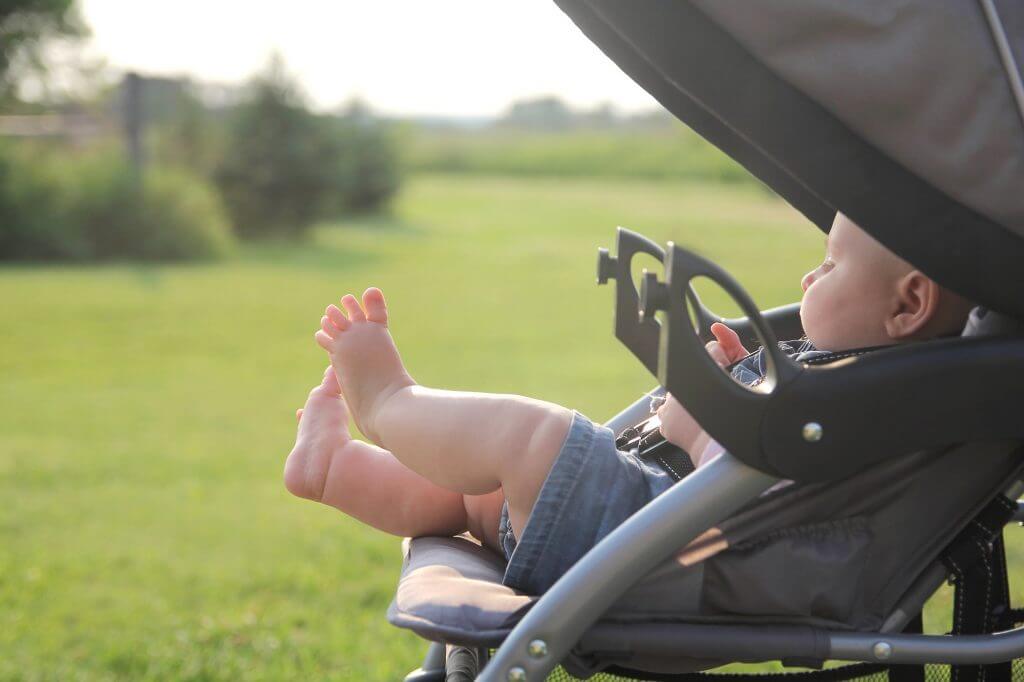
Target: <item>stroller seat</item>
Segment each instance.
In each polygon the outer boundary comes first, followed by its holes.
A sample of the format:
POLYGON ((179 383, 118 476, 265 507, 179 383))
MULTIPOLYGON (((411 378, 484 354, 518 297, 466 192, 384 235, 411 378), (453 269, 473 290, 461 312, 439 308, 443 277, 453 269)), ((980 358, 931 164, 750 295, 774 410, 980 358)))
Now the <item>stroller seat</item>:
MULTIPOLYGON (((920 499, 941 490, 959 498, 995 489, 1021 473, 1021 459, 1015 447, 993 444, 952 448, 939 456, 920 454, 852 478, 839 485, 784 489, 763 499, 690 546, 689 552, 669 558, 627 590, 577 643, 562 664, 572 675, 586 677, 606 668, 648 673, 679 673, 702 670, 733 661, 765 661, 756 651, 744 656, 735 641, 775 638, 772 660, 792 651, 795 662, 817 662, 830 658, 828 640, 817 631, 900 632, 917 613, 936 586, 931 569, 940 554, 992 498, 985 493, 969 506, 943 505, 957 513, 919 514, 920 499), (687 562, 724 545, 730 546, 701 561, 687 562), (770 635, 755 626, 773 624, 770 635), (977 467, 978 457, 993 466, 977 467)), ((452 538, 417 538, 403 542, 404 562, 397 593, 387 613, 390 622, 434 641, 482 649, 497 648, 538 600, 502 584, 505 559, 468 536, 452 538)))
MULTIPOLYGON (((1005 523, 1016 511, 1016 504, 1002 495, 1020 477, 1024 460, 1018 439, 1003 438, 924 449, 882 460, 869 452, 870 467, 835 462, 838 474, 776 488, 778 478, 746 466, 727 454, 687 476, 605 538, 541 599, 503 586, 504 559, 468 538, 423 538, 406 541, 403 574, 388 619, 431 640, 478 649, 499 647, 521 627, 545 629, 546 625, 529 622, 537 605, 552 600, 595 611, 582 632, 564 645, 558 662, 573 674, 585 677, 610 668, 637 676, 689 674, 728 662, 776 660, 815 665, 832 658, 884 662, 893 644, 884 640, 882 649, 868 632, 889 637, 914 625, 926 600, 958 564, 974 563, 977 546, 986 569, 983 632, 1004 621, 988 615, 995 602, 1008 609, 1007 597, 992 597, 994 548, 1005 523), (868 648, 872 654, 840 655, 845 632, 849 651, 868 648), (930 504, 940 494, 943 504, 930 504)), ((639 294, 627 274, 638 247, 703 268, 738 298, 750 317, 729 322, 745 336, 758 336, 766 349, 777 347, 768 324, 784 329, 792 326, 793 307, 761 315, 727 274, 674 245, 668 255, 640 236, 620 229, 618 261, 603 253, 599 270, 617 280, 617 335, 642 361, 659 366, 659 378, 672 376, 671 366, 685 353, 707 359, 688 312, 680 328, 678 310, 669 310, 665 324, 627 314, 650 304, 652 280, 646 274, 639 294), (643 340, 645 323, 667 335, 657 341, 672 350, 652 363, 643 340)), ((870 376, 873 362, 891 363, 886 354, 919 359, 919 351, 886 349, 834 355, 829 366, 817 359, 804 370, 825 376, 838 371, 847 377, 862 363, 870 376)), ((691 363, 687 379, 714 402, 717 390, 734 385, 719 369, 691 363)), ((1020 330, 1011 320, 979 310, 972 314, 968 335, 1020 330)), ((965 340, 934 342, 943 353, 962 344, 986 358, 992 346, 965 340)), ((648 401, 643 399, 613 421, 616 431, 634 423, 648 401)), ((690 289, 686 292, 699 320, 718 320, 690 289)), ((548 636, 532 638, 530 645, 546 651, 548 636)), ((781 363, 772 370, 776 375, 787 370, 781 363)))

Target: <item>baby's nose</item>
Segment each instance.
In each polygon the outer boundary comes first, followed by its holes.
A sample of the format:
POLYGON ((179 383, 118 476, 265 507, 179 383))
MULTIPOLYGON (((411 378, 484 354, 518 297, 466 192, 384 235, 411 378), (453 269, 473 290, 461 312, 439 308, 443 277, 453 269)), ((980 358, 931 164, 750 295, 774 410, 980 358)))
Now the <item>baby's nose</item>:
POLYGON ((814 279, 814 271, 812 270, 804 275, 801 281, 801 286, 803 291, 806 291, 809 286, 813 283, 814 279))

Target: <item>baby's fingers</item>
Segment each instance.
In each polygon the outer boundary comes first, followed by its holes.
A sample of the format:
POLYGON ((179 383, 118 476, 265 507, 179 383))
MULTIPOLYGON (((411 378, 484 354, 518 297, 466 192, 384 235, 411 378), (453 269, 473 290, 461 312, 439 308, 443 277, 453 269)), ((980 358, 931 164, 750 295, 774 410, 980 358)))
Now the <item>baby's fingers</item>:
POLYGON ((721 345, 718 341, 711 341, 706 344, 706 350, 714 361, 721 367, 725 367, 730 364, 725 352, 721 345))
POLYGON ((742 344, 737 333, 726 325, 721 323, 713 323, 710 330, 720 345, 727 360, 726 365, 746 357, 749 353, 742 344))

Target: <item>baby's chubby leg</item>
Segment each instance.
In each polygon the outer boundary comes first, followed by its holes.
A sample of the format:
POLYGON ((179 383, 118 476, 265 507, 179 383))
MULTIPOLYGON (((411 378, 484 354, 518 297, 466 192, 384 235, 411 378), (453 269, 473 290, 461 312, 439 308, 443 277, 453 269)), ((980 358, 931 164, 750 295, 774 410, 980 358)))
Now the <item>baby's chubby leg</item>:
POLYGON ((348 411, 333 370, 328 368, 321 383, 311 391, 300 417, 296 443, 285 464, 284 478, 287 489, 295 495, 333 506, 374 527, 401 536, 436 535, 453 535, 468 530, 487 545, 497 548, 497 526, 503 499, 500 489, 486 496, 470 497, 439 487, 407 468, 386 451, 364 442, 352 439, 348 431, 348 411))
POLYGON ((542 485, 566 437, 573 413, 563 407, 519 396, 435 390, 417 385, 406 371, 389 331, 387 311, 382 292, 372 287, 363 294, 362 304, 349 294, 341 300, 345 313, 333 305, 328 307, 316 337, 319 344, 328 351, 344 395, 361 431, 415 472, 442 487, 465 494, 482 495, 503 488, 514 532, 521 533, 542 485))

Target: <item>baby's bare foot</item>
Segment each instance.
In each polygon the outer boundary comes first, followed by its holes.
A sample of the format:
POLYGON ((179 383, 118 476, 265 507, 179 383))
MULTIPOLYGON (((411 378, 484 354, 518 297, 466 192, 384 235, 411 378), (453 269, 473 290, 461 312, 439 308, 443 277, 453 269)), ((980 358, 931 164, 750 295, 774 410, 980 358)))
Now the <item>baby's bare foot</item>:
POLYGON ((292 493, 300 497, 321 501, 332 459, 351 439, 348 429, 349 414, 333 369, 328 366, 321 384, 311 391, 304 408, 298 412, 299 422, 297 438, 293 449, 286 460, 284 474, 285 486, 292 493))
POLYGON ((361 432, 376 443, 381 444, 374 425, 374 418, 381 405, 397 391, 415 383, 405 369, 393 340, 387 328, 388 317, 384 297, 379 289, 369 288, 363 295, 362 305, 350 294, 341 299, 344 313, 334 305, 329 305, 321 322, 321 330, 316 333, 316 340, 330 355, 331 363, 340 381, 341 389, 361 432))

